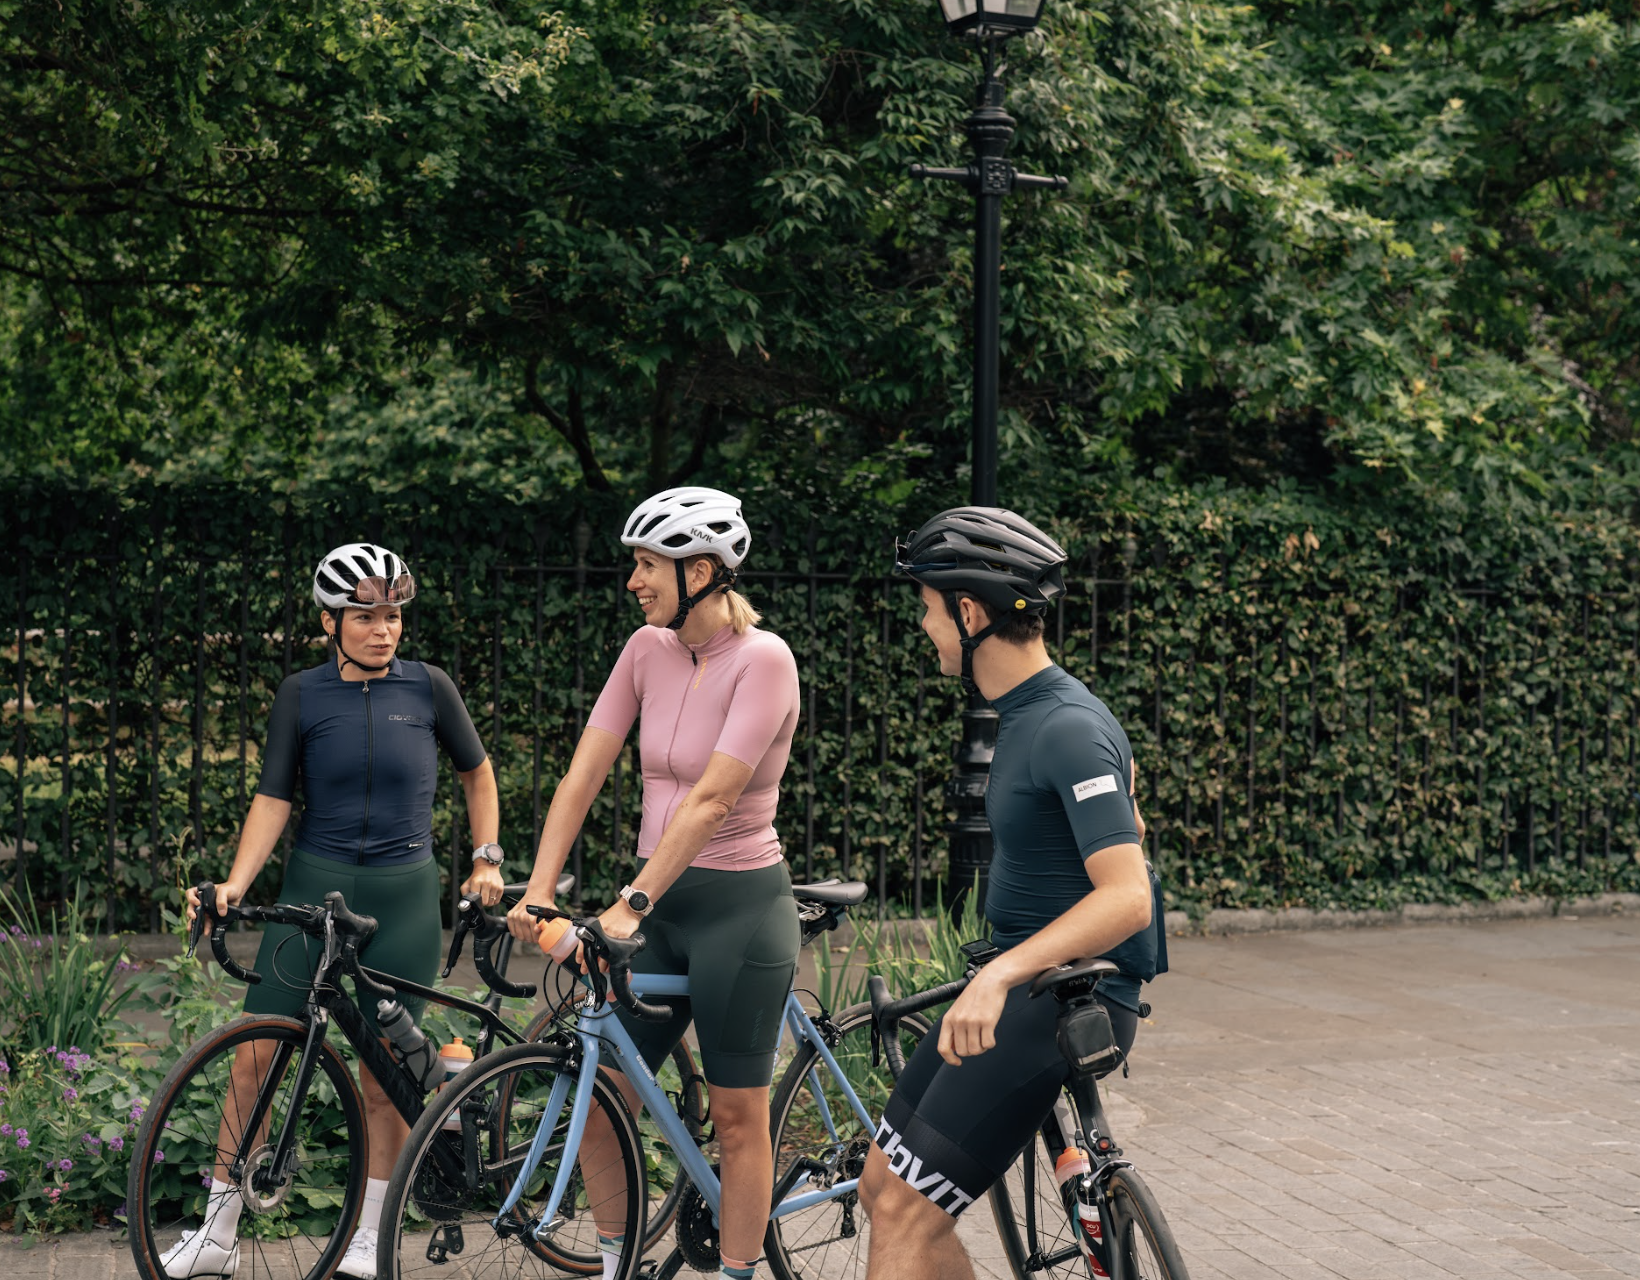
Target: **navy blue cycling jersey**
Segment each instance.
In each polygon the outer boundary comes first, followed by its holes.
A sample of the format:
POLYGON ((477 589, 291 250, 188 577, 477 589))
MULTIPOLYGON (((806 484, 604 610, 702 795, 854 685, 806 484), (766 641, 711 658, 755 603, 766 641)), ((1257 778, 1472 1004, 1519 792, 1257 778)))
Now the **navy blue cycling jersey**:
MULTIPOLYGON (((1103 702, 1064 669, 1053 665, 1017 685, 993 703, 1001 722, 986 795, 986 810, 995 845, 984 909, 996 944, 1005 950, 1041 930, 1093 890, 1083 860, 1102 849, 1139 840, 1131 796, 1132 750, 1124 730, 1103 702)), ((1153 875, 1153 917, 1151 925, 1105 954, 1122 968, 1122 976, 1109 979, 1100 987, 1108 997, 1136 1011, 1140 983, 1166 968, 1164 934, 1159 889, 1153 875)))
POLYGON ((461 697, 445 672, 429 664, 394 659, 386 673, 366 681, 343 680, 334 661, 286 677, 276 693, 257 792, 276 799, 293 800, 299 777, 304 805, 294 843, 309 853, 344 862, 368 865, 396 865, 424 859, 432 855, 432 808, 436 785, 438 747, 442 746, 459 772, 480 766, 487 757, 461 697))

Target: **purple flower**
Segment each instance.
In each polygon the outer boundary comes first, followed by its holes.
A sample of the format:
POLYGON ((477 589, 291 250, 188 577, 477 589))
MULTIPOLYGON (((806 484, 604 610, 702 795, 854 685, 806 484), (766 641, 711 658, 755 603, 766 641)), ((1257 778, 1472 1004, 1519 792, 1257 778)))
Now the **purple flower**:
POLYGON ((154 1155, 153 1162, 157 1164, 165 1161, 165 1155, 163 1150, 157 1150, 154 1155))
POLYGON ((208 1175, 200 1177, 201 1185, 208 1187, 212 1184, 212 1178, 208 1175))
POLYGON ((130 1110, 130 1118, 133 1122, 142 1120, 144 1109, 140 1103, 138 1104, 133 1104, 130 1110))
POLYGON ((7 1124, 0 1124, 0 1137, 8 1137, 13 1135, 14 1129, 8 1122, 7 1124))
POLYGON ((57 1046, 53 1045, 48 1047, 46 1051, 47 1055, 55 1055, 58 1051, 57 1046))
POLYGON ((3 1169, 0 1169, 0 1183, 6 1182, 10 1176, 9 1172, 3 1169))
POLYGON ((71 1087, 63 1089, 62 1096, 65 1101, 71 1102, 76 1101, 79 1097, 78 1091, 71 1087))
POLYGON ((26 1149, 31 1145, 29 1140, 25 1135, 16 1139, 16 1146, 20 1149, 26 1149))
POLYGON ((124 1141, 122 1136, 117 1135, 109 1140, 109 1145, 112 1150, 117 1151, 123 1151, 124 1141))
POLYGON ((8 1062, 4 1059, 0 1059, 0 1074, 9 1074, 11 1069, 8 1062))
POLYGON ((58 1162, 58 1168, 63 1172, 69 1172, 73 1167, 73 1160, 65 1158, 58 1162))

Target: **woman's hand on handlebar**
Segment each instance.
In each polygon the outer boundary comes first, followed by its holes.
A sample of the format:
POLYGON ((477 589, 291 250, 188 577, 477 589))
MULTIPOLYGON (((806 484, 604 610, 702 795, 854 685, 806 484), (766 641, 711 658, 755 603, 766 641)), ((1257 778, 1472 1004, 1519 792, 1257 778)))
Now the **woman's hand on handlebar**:
POLYGON ((978 970, 941 1020, 937 1048, 941 1058, 953 1066, 960 1065, 962 1058, 976 1056, 996 1047, 995 1028, 1000 1018, 1009 988, 999 969, 994 971, 989 967, 978 970))
MULTIPOLYGON (((237 905, 242 901, 246 889, 231 880, 215 884, 215 897, 218 910, 237 905)), ((186 891, 186 912, 187 924, 191 927, 201 908, 199 893, 197 887, 191 885, 186 891)))
POLYGON ((509 931, 516 941, 536 943, 540 921, 529 913, 529 907, 554 907, 554 893, 549 889, 538 889, 532 877, 527 893, 507 912, 506 921, 509 931))
POLYGON ((479 902, 486 909, 491 908, 501 902, 505 886, 505 881, 498 866, 483 860, 476 862, 470 875, 460 887, 462 895, 477 894, 479 902))

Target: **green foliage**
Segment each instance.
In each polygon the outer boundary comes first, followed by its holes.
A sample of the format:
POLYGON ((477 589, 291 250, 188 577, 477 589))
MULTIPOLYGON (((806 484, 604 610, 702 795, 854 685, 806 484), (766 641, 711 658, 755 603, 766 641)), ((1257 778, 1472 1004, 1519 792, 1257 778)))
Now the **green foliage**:
MULTIPOLYGON (((1097 488, 1062 472, 1023 473, 1019 483, 1072 554, 1066 605, 1049 620, 1050 650, 1112 706, 1134 742, 1151 845, 1171 906, 1372 905, 1391 899, 1533 890, 1553 868, 1574 868, 1582 886, 1620 888, 1635 879, 1640 816, 1628 757, 1640 742, 1637 714, 1635 473, 1564 463, 1531 498, 1512 488, 1426 491, 1353 504, 1291 485, 1256 491, 1124 481, 1097 488)), ((524 857, 598 690, 635 621, 610 554, 622 509, 595 498, 577 506, 419 483, 399 491, 313 488, 276 500, 232 486, 120 486, 90 491, 18 486, 4 505, 22 573, 0 579, 0 610, 30 619, 19 668, 30 713, 0 730, 15 763, 0 770, 0 812, 23 832, 21 867, 34 891, 66 895, 76 876, 108 889, 100 908, 116 924, 140 923, 173 884, 225 873, 258 767, 257 747, 282 672, 318 661, 304 598, 311 550, 364 534, 402 549, 428 587, 410 614, 404 652, 444 665, 463 689, 501 780, 503 845, 524 857)), ((924 840, 923 888, 943 868, 944 789, 960 706, 953 683, 936 677, 911 591, 884 577, 889 539, 955 495, 910 473, 917 460, 885 456, 877 464, 751 480, 740 488, 763 527, 746 588, 795 653, 806 696, 778 823, 796 874, 881 878, 888 899, 914 894, 916 832, 924 840)), ((584 828, 582 900, 605 901, 629 871, 639 812, 630 749, 584 828)), ((467 838, 454 779, 443 776, 434 832, 450 867, 467 838)), ((277 858, 256 893, 276 891, 277 858)))
POLYGON ((117 1207, 123 1208, 129 1163, 125 1148, 134 1133, 145 1096, 135 1059, 126 1053, 83 1054, 77 1046, 52 1046, 30 1049, 0 1062, 0 1228, 13 1231, 59 1232, 113 1224, 117 1207))
MULTIPOLYGON (((0 430, 13 468, 162 469, 196 451, 192 469, 232 477, 251 458, 285 481, 355 445, 359 462, 439 447, 441 429, 510 437, 544 482, 629 492, 807 438, 856 461, 915 438, 943 476, 965 465, 972 202, 956 185, 913 182, 906 166, 966 159, 959 131, 976 78, 970 50, 942 38, 925 0, 815 5, 342 0, 325 8, 0 1, 0 106, 11 123, 0 263, 0 357, 15 374, 0 392, 0 430)), ((1546 444, 1627 439, 1635 412, 1634 245, 1625 220, 1640 190, 1634 14, 1627 5, 1259 4, 1143 0, 1050 6, 1042 33, 1010 46, 1006 81, 1020 169, 1071 176, 1068 194, 1009 199, 1003 280, 1003 452, 1010 465, 1317 479, 1356 466, 1417 484, 1457 473, 1538 485, 1546 444)))
POLYGON ((72 1045, 97 1054, 112 1041, 120 1009, 133 993, 129 986, 116 991, 116 978, 129 966, 122 947, 111 947, 81 926, 89 917, 82 882, 76 882, 72 901, 42 919, 29 895, 0 890, 0 1041, 15 1058, 72 1045))
MULTIPOLYGON (((818 939, 814 953, 819 1005, 833 1012, 868 999, 867 978, 882 975, 892 996, 903 997, 962 977, 968 964, 960 949, 962 943, 989 938, 989 925, 978 916, 974 895, 966 894, 956 920, 938 909, 928 921, 878 920, 861 911, 849 917, 851 929, 848 943, 835 949, 818 939)), ((937 885, 934 902, 943 901, 943 880, 937 885)), ((940 1006, 928 1014, 936 1017, 940 1006)))

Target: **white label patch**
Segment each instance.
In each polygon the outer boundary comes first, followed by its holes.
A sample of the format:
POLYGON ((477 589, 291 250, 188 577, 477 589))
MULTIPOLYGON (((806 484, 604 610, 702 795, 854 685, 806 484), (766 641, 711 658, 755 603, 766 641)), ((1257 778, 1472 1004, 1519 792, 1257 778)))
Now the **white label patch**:
POLYGON ((1116 792, 1118 788, 1117 778, 1113 775, 1105 775, 1074 784, 1073 795, 1078 802, 1102 794, 1116 792))

